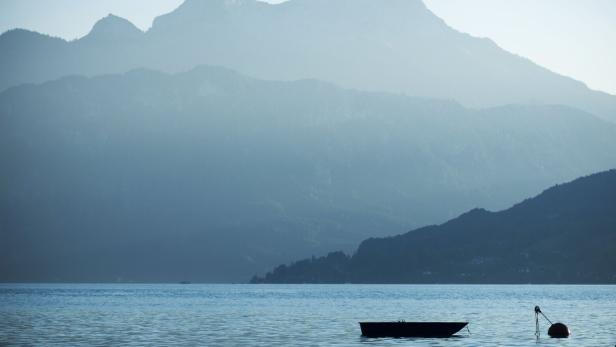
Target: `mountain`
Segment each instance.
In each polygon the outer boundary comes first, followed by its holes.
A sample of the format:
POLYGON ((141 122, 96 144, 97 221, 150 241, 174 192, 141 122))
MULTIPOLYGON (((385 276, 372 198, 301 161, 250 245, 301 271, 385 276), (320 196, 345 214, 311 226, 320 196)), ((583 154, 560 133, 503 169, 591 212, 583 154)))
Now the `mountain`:
POLYGON ((369 239, 362 242, 352 258, 339 251, 325 257, 309 259, 278 267, 263 278, 255 277, 252 282, 259 283, 521 283, 616 283, 616 169, 581 178, 569 183, 555 186, 534 197, 498 213, 477 208, 441 225, 424 227, 395 237, 369 239))
POLYGON ((470 107, 489 107, 510 104, 561 104, 580 109, 612 121, 616 121, 616 96, 590 90, 582 83, 549 71, 526 59, 504 51, 488 39, 477 38, 455 31, 432 13, 418 0, 292 0, 275 6, 254 0, 187 0, 173 12, 156 18, 151 29, 143 34, 123 20, 105 18, 84 38, 70 42, 22 31, 10 31, 0 36, 0 51, 9 53, 0 55, 0 90, 26 82, 41 82, 72 74, 93 75, 122 72, 141 67, 172 72, 186 71, 200 64, 225 66, 261 79, 291 80, 310 78, 331 81, 341 86, 365 90, 385 91, 429 98, 452 99, 470 107), (109 40, 93 40, 100 36, 113 38, 109 40), (98 29, 111 26, 111 31, 98 29))
POLYGON ((87 36, 82 39, 84 41, 93 41, 99 44, 106 41, 109 43, 116 44, 120 41, 135 41, 143 37, 143 32, 129 21, 123 18, 110 14, 108 16, 98 21, 87 36))
POLYGON ((502 208, 549 185, 616 166, 616 126, 576 109, 559 106, 508 106, 478 110, 465 108, 454 102, 407 97, 403 95, 350 90, 314 80, 282 82, 253 79, 226 69, 203 66, 191 71, 173 75, 141 69, 124 74, 89 78, 74 76, 38 85, 22 85, 0 93, 0 271, 0 281, 230 281, 239 281, 277 264, 333 249, 349 250, 368 236, 389 236, 405 229, 447 220, 472 207, 502 208))

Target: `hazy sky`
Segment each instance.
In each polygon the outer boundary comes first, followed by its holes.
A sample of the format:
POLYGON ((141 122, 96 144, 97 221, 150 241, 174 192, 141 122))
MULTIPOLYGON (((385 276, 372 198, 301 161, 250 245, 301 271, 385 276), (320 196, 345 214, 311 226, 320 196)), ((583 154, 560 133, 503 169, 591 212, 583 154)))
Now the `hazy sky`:
MULTIPOLYGON (((616 94, 616 0, 425 0, 426 4, 438 15, 454 28, 478 36, 491 38, 503 48, 528 58, 554 71, 583 81, 592 88, 616 94)), ((96 21, 110 12, 130 20, 142 29, 148 29, 155 16, 172 11, 184 0, 0 0, 0 33, 17 26, 69 39, 73 39, 85 35, 96 21)), ((269 0, 273 3, 283 0, 269 0)))

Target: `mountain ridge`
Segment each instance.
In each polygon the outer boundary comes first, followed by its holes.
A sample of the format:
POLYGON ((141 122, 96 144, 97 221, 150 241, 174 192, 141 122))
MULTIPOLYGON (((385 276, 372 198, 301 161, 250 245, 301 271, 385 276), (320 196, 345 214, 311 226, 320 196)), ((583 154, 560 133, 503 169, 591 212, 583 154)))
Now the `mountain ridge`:
POLYGON ((615 262, 616 236, 616 169, 582 177, 570 182, 554 186, 505 210, 493 212, 482 209, 473 209, 443 224, 426 226, 400 235, 386 238, 371 238, 362 242, 351 257, 341 252, 333 252, 324 257, 308 259, 277 267, 263 277, 253 277, 251 283, 517 283, 616 283, 616 273, 611 265, 615 262))
POLYGON ((503 50, 490 40, 476 38, 453 29, 427 9, 421 1, 403 0, 389 1, 385 7, 381 1, 311 1, 293 0, 277 5, 266 4, 253 0, 245 0, 240 3, 223 1, 185 2, 175 11, 157 18, 150 29, 136 40, 109 42, 96 46, 83 44, 84 39, 68 42, 58 49, 43 49, 40 43, 28 40, 0 46, 3 51, 16 51, 14 57, 0 57, 0 89, 23 82, 40 82, 69 74, 91 75, 123 72, 139 67, 174 72, 185 71, 202 64, 221 65, 261 79, 288 80, 311 78, 330 81, 347 88, 398 93, 421 97, 455 100, 468 107, 488 107, 512 103, 517 104, 533 103, 562 104, 581 109, 611 121, 616 121, 616 97, 607 93, 592 91, 579 81, 552 72, 533 63, 529 60, 503 50))
POLYGON ((539 191, 542 187, 616 165, 616 126, 587 113, 564 106, 510 106, 480 110, 468 109, 454 102, 345 89, 321 81, 262 81, 227 69, 204 66, 178 75, 141 69, 126 73, 92 77, 71 76, 38 85, 23 85, 0 92, 0 184, 7 188, 0 197, 0 281, 114 281, 117 277, 135 281, 240 281, 273 265, 333 249, 350 250, 366 236, 391 235, 408 228, 446 220, 476 205, 497 209, 539 191))

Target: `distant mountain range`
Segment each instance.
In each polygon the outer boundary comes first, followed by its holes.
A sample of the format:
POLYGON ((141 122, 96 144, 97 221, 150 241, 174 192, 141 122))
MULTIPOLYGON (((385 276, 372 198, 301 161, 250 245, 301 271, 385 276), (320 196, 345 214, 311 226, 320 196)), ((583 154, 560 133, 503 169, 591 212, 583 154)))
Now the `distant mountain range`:
MULTIPOLYGON (((125 19, 110 15, 100 20, 85 37, 70 42, 17 28, 0 36, 0 281, 206 281, 242 281, 277 264, 337 249, 348 252, 368 236, 384 237, 427 224, 440 223, 478 205, 498 211, 553 184, 616 167, 616 96, 589 90, 581 83, 556 74, 499 48, 495 43, 456 32, 428 10, 420 0, 292 0, 275 6, 254 0, 188 0, 172 13, 158 17, 145 33, 125 19)), ((331 256, 344 267, 357 261, 341 253, 331 256)))
POLYGON ((553 187, 534 197, 498 213, 476 208, 442 225, 425 227, 394 237, 369 239, 361 243, 355 254, 350 257, 341 252, 331 253, 325 257, 308 259, 278 267, 263 278, 253 277, 253 283, 354 283, 616 283, 616 169, 575 180, 569 183, 553 187))
POLYGON ((149 31, 143 33, 126 20, 111 15, 98 22, 87 36, 70 42, 22 30, 8 31, 0 37, 0 89, 28 82, 38 83, 68 75, 94 75, 123 72, 136 68, 150 68, 170 72, 186 71, 200 64, 225 66, 259 78, 285 80, 312 78, 334 82, 342 86, 366 90, 396 92, 421 97, 451 99, 472 107, 489 107, 510 104, 561 104, 581 109, 608 120, 616 121, 616 96, 590 90, 580 82, 551 72, 521 57, 508 53, 489 40, 477 38, 455 31, 431 13, 420 0, 292 0, 275 6, 253 0, 187 0, 174 12, 158 17, 149 31))
POLYGON ((315 80, 284 82, 256 80, 222 68, 204 67, 174 75, 145 70, 93 78, 69 77, 39 85, 25 85, 0 92, 0 186, 0 281, 240 281, 280 263, 336 249, 349 251, 365 237, 392 235, 409 228, 444 221, 476 206, 501 209, 550 185, 616 166, 616 125, 578 110, 562 106, 507 106, 478 110, 465 108, 454 102, 415 98, 397 94, 353 91, 315 80))

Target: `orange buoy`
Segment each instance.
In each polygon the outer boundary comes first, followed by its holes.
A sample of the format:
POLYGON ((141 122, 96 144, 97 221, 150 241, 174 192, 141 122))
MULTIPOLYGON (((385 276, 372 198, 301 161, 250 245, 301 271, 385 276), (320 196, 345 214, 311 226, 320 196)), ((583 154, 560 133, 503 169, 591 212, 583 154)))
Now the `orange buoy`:
POLYGON ((548 335, 553 338, 565 338, 569 337, 570 333, 570 332, 568 328, 565 324, 561 323, 553 323, 548 330, 548 335))

